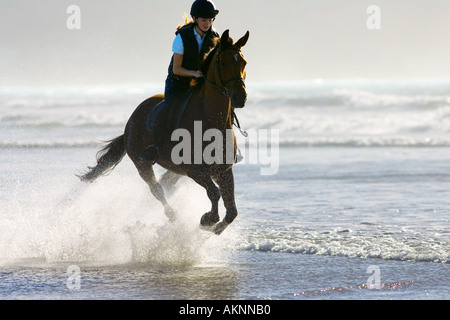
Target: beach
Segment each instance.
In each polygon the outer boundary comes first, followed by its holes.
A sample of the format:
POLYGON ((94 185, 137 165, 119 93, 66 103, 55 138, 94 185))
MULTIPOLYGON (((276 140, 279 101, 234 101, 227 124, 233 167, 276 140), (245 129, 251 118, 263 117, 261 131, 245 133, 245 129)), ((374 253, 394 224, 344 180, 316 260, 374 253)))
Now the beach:
MULTIPOLYGON (((154 199, 129 158, 125 157, 112 173, 91 184, 83 184, 76 176, 95 163, 95 155, 105 141, 121 135, 128 118, 142 100, 163 90, 161 86, 144 84, 96 87, 4 88, 0 89, 0 217, 0 299, 52 299, 247 300, 251 299, 294 300, 314 299, 387 300, 448 299, 450 290, 448 257, 450 238, 450 120, 450 94, 448 81, 329 81, 318 80, 293 83, 248 84, 249 99, 245 108, 237 111, 242 127, 251 134, 247 139, 235 130, 244 160, 234 166, 238 218, 220 237, 199 229, 200 218, 210 207, 205 191, 188 178, 181 179, 178 188, 168 200, 180 216, 174 224, 169 223, 159 202, 154 199)), ((224 209, 220 201, 220 215, 224 217, 224 209)), ((165 171, 156 167, 158 176, 165 171)))

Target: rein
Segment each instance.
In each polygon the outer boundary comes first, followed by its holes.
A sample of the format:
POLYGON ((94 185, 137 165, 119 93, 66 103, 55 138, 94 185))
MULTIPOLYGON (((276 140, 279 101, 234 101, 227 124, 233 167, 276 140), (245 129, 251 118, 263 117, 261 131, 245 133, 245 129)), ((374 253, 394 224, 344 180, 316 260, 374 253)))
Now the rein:
MULTIPOLYGON (((220 82, 220 86, 213 82, 208 80, 206 76, 204 78, 205 82, 222 92, 223 95, 231 99, 230 93, 226 86, 229 82, 235 81, 238 82, 242 82, 245 88, 244 78, 240 77, 232 77, 226 80, 222 80, 222 75, 220 61, 220 54, 228 50, 232 50, 236 51, 241 52, 239 48, 226 48, 216 53, 217 57, 216 61, 218 64, 217 70, 218 76, 220 82)), ((244 137, 248 137, 248 133, 241 128, 238 118, 234 110, 233 106, 231 111, 232 117, 233 126, 234 124, 239 130, 244 137)))
POLYGON ((216 61, 218 64, 218 69, 217 67, 218 77, 220 82, 220 86, 204 77, 205 82, 209 84, 222 92, 225 96, 230 97, 230 95, 229 91, 226 87, 227 84, 232 81, 241 81, 244 85, 245 86, 244 78, 240 77, 232 77, 224 81, 222 78, 222 73, 220 63, 220 54, 226 51, 231 50, 241 52, 240 49, 236 48, 228 48, 220 51, 216 53, 217 57, 216 61))

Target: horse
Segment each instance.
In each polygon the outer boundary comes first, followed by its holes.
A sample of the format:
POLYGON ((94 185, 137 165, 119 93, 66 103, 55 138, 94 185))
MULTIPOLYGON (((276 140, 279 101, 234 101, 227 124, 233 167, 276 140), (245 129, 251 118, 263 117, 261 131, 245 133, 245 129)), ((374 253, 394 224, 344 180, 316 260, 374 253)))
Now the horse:
POLYGON ((211 203, 211 210, 203 215, 200 220, 200 228, 219 235, 234 221, 238 214, 235 198, 235 187, 232 167, 236 160, 237 148, 233 127, 234 108, 243 108, 247 100, 247 94, 245 84, 245 68, 247 63, 240 49, 248 42, 249 31, 235 43, 226 30, 204 59, 204 78, 197 83, 186 106, 177 130, 163 138, 159 149, 160 153, 156 163, 167 170, 158 181, 155 175, 152 164, 139 158, 151 141, 151 132, 146 129, 146 119, 151 110, 164 99, 163 95, 152 96, 139 105, 128 120, 123 134, 109 141, 97 154, 97 163, 95 167, 88 167, 88 172, 78 177, 85 182, 92 182, 101 176, 111 172, 127 154, 134 164, 140 176, 148 185, 152 194, 162 204, 166 217, 172 222, 176 221, 177 214, 167 201, 166 194, 172 192, 179 178, 187 176, 204 188, 211 203), (183 159, 194 159, 198 161, 174 161, 174 148, 180 145, 173 139, 173 133, 179 130, 188 133, 192 139, 185 138, 184 145, 189 147, 178 152, 183 154, 183 159), (214 141, 217 146, 222 146, 222 150, 213 150, 218 161, 207 161, 203 156, 199 159, 199 146, 202 156, 211 148, 202 137, 209 131, 214 133, 214 141), (226 214, 221 222, 218 210, 218 204, 221 196, 226 210, 226 214), (219 156, 226 154, 226 149, 230 150, 230 144, 234 161, 225 161, 219 156), (199 131, 199 123, 201 128, 200 134, 194 130, 199 131))

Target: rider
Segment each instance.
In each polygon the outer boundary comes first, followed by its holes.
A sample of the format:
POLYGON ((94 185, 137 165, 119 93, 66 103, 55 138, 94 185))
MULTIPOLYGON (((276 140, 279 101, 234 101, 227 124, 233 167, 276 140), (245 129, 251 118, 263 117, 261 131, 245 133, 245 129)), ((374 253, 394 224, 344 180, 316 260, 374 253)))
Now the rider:
POLYGON ((142 154, 140 158, 143 161, 148 161, 154 164, 159 156, 159 144, 162 137, 162 129, 167 123, 167 119, 169 115, 174 113, 171 109, 177 108, 180 104, 181 100, 185 98, 190 87, 190 83, 193 78, 200 78, 204 76, 201 71, 201 57, 210 50, 213 45, 213 39, 219 35, 212 25, 219 12, 213 2, 208 0, 196 0, 192 5, 190 14, 193 20, 183 26, 178 28, 172 48, 173 54, 168 71, 168 75, 165 84, 164 102, 154 108, 154 110, 163 109, 150 113, 146 123, 148 131, 152 131, 153 141, 142 154))

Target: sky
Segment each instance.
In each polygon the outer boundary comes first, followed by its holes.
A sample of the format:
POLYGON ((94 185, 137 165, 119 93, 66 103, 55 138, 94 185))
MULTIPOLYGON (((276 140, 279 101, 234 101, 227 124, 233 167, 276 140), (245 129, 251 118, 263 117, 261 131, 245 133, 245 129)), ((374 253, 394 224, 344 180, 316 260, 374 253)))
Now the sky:
MULTIPOLYGON (((450 0, 214 0, 220 12, 214 24, 220 33, 228 29, 236 42, 249 29, 250 39, 242 51, 247 61, 247 82, 299 81, 313 79, 391 79, 450 78, 450 0), (369 5, 377 5, 379 16, 367 11, 369 5), (378 29, 369 29, 367 21, 377 22, 378 29)), ((183 13, 189 13, 192 1, 180 0, 155 1, 145 0, 0 0, 0 86, 43 86, 94 85, 136 83, 163 83, 167 73, 176 26, 182 22, 183 13), (79 29, 69 29, 67 24, 74 16, 66 11, 70 5, 77 5, 80 10, 79 29)))

